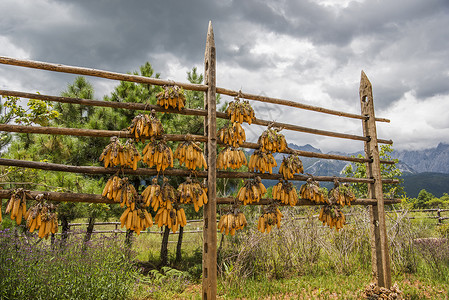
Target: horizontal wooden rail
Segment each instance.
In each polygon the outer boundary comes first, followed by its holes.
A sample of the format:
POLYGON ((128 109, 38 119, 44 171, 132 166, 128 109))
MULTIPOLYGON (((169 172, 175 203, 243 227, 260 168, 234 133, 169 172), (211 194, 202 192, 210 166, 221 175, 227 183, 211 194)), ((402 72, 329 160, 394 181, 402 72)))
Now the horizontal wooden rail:
MULTIPOLYGON (((92 231, 92 234, 103 234, 110 233, 115 234, 120 233, 127 233, 127 231, 119 229, 114 229, 112 230, 96 230, 92 231)), ((142 234, 154 234, 163 235, 163 232, 159 231, 149 231, 149 229, 142 231, 139 232, 142 234)), ((183 234, 196 233, 201 233, 204 231, 200 230, 192 230, 190 231, 183 231, 183 234)), ((78 231, 80 232, 74 231, 68 231, 69 234, 85 234, 85 231, 78 231)), ((175 232, 171 231, 170 230, 169 235, 175 235, 179 234, 179 231, 175 232)), ((175 241, 170 241, 167 243, 178 243, 175 241)), ((61 233, 55 233, 55 235, 61 235, 61 233)), ((183 241, 183 243, 186 242, 188 243, 190 241, 183 241)), ((158 225, 153 225, 156 226, 158 225)))
MULTIPOLYGON (((114 174, 119 172, 126 175, 131 175, 154 176, 158 175, 177 176, 187 177, 193 173, 197 177, 205 178, 208 172, 204 171, 197 171, 193 172, 189 170, 181 169, 167 169, 163 172, 158 173, 156 169, 142 168, 138 168, 134 170, 127 168, 107 168, 95 166, 78 166, 58 164, 52 163, 0 158, 0 165, 18 167, 38 169, 52 171, 58 171, 74 173, 89 174, 93 175, 114 174)), ((257 176, 263 179, 282 179, 282 174, 275 174, 247 172, 217 171, 217 178, 253 178, 257 176)), ((342 182, 372 183, 375 179, 363 178, 342 177, 328 176, 313 176, 314 180, 332 182, 336 179, 342 182)), ((294 175, 293 180, 304 181, 311 177, 307 175, 294 175)), ((396 184, 400 181, 391 179, 383 179, 382 183, 391 183, 396 184)))
MULTIPOLYGON (((350 204, 353 205, 377 205, 377 200, 375 199, 371 199, 361 198, 355 200, 350 204)), ((298 204, 297 202, 296 206, 312 206, 321 205, 307 199, 299 199, 298 204)), ((224 197, 220 198, 217 198, 217 203, 220 204, 232 204, 235 202, 235 198, 231 197, 224 197)), ((262 198, 259 202, 250 204, 253 205, 268 205, 272 203, 273 203, 273 199, 262 198)), ((385 199, 385 204, 394 204, 401 203, 401 199, 385 199)), ((289 205, 279 204, 279 205, 283 206, 287 206, 289 205)))
MULTIPOLYGON (((185 115, 206 116, 207 112, 201 109, 184 109, 180 111, 175 109, 165 109, 159 106, 141 103, 130 103, 96 100, 75 98, 54 96, 35 94, 37 93, 27 93, 15 91, 4 90, 0 90, 0 95, 17 97, 35 99, 41 100, 84 105, 127 109, 134 110, 144 110, 149 111, 154 110, 158 112, 176 113, 185 115)), ((333 132, 284 123, 269 121, 255 118, 257 119, 252 123, 256 125, 267 126, 270 124, 289 130, 331 137, 355 140, 364 141, 368 141, 370 138, 356 135, 333 132)), ((216 114, 218 118, 229 119, 228 114, 221 112, 217 112, 216 114)), ((391 140, 378 139, 378 143, 389 144, 393 144, 391 140)))
MULTIPOLYGON (((340 116, 350 118, 365 120, 368 118, 361 115, 349 113, 328 109, 310 105, 305 104, 293 101, 263 96, 258 95, 239 92, 223 88, 217 87, 217 93, 226 95, 234 97, 238 97, 246 99, 275 104, 293 107, 322 113, 340 116)), ((390 121, 389 119, 381 118, 377 118, 374 120, 381 122, 385 122, 389 123, 390 121)))
MULTIPOLYGON (((148 111, 155 110, 156 112, 173 113, 181 114, 185 115, 204 116, 208 115, 206 111, 202 109, 197 109, 183 108, 182 110, 172 109, 166 109, 156 105, 147 104, 143 103, 121 102, 88 99, 67 97, 56 96, 46 95, 34 93, 28 93, 16 91, 4 90, 0 90, 0 95, 7 96, 48 101, 63 103, 77 104, 81 105, 90 106, 106 107, 120 109, 137 110, 148 111)), ((224 115, 228 118, 226 114, 224 115)))
MULTIPOLYGON (((30 191, 31 196, 34 198, 39 194, 43 195, 43 199, 50 201, 61 202, 82 202, 95 203, 118 204, 118 203, 111 200, 98 194, 70 193, 53 192, 43 191, 30 191)), ((350 204, 353 205, 377 205, 377 199, 357 199, 350 204)), ((296 205, 296 206, 300 206, 321 205, 306 199, 300 199, 296 205)), ((14 190, 0 190, 0 198, 5 199, 9 199, 14 190)), ((217 204, 231 204, 234 202, 234 198, 217 198, 217 204)), ((258 203, 254 203, 250 205, 265 205, 269 204, 274 200, 270 199, 261 199, 258 203)), ((399 199, 386 199, 384 204, 392 204, 399 203, 402 201, 399 199)), ((278 204, 285 207, 289 205, 278 204)))
MULTIPOLYGON (((195 84, 178 82, 136 75, 126 74, 101 70, 97 69, 71 66, 44 62, 20 59, 2 56, 0 56, 0 63, 2 64, 11 65, 58 72, 74 74, 105 78, 115 80, 127 81, 139 83, 158 85, 177 85, 189 90, 200 91, 207 91, 207 86, 202 84, 195 84)), ((216 89, 217 93, 235 97, 240 96, 243 98, 257 101, 282 105, 328 114, 357 119, 366 119, 365 116, 328 109, 304 104, 297 102, 251 94, 243 93, 223 88, 217 87, 216 89)), ((385 122, 391 122, 387 119, 383 118, 376 118, 376 121, 385 122)))
MULTIPOLYGON (((116 136, 122 138, 133 138, 133 136, 130 132, 125 130, 119 131, 105 130, 72 128, 50 127, 26 126, 20 125, 0 124, 0 131, 22 133, 48 134, 55 135, 64 135, 96 137, 109 137, 116 136)), ((282 152, 284 153, 291 154, 295 154, 306 157, 311 157, 340 160, 355 162, 359 162, 363 163, 372 161, 369 159, 338 155, 326 154, 304 151, 289 149, 289 148, 282 152)), ((187 139, 185 135, 165 134, 164 138, 169 141, 183 141, 187 139)), ((206 142, 207 137, 198 135, 189 135, 189 138, 199 142, 206 142)), ((241 146, 245 148, 259 149, 259 144, 246 142, 241 146)), ((382 160, 381 163, 390 164, 394 164, 394 161, 382 160)))
MULTIPOLYGON (((52 127, 29 126, 17 125, 4 124, 0 124, 0 131, 22 133, 44 134, 55 135, 66 135, 88 137, 111 137, 116 136, 120 138, 135 138, 129 131, 125 130, 118 131, 108 130, 88 129, 74 128, 52 127)), ((166 134, 162 136, 168 141, 183 141, 187 140, 186 135, 170 134, 166 134)), ((190 135, 190 138, 196 141, 205 142, 207 138, 205 136, 195 135, 190 135)), ((144 140, 149 138, 143 137, 144 140)))
POLYGON ((14 58, 2 56, 0 56, 0 64, 13 65, 23 67, 45 70, 66 73, 83 75, 110 79, 115 80, 126 81, 147 84, 157 85, 161 86, 166 85, 177 85, 189 90, 200 91, 207 91, 207 85, 177 82, 169 80, 165 80, 143 76, 119 73, 89 68, 70 66, 59 64, 28 60, 14 58))

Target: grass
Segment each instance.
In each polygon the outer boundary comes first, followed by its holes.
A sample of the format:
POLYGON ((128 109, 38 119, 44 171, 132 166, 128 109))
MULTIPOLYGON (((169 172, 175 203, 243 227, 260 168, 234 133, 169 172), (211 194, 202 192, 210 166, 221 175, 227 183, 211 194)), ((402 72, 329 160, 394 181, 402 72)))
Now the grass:
MULTIPOLYGON (((201 289, 202 233, 185 233, 183 243, 183 260, 179 263, 174 262, 178 235, 170 235, 169 252, 169 267, 163 268, 158 267, 162 235, 142 233, 133 239, 131 261, 125 253, 124 245, 125 234, 94 235, 87 256, 82 254, 81 244, 82 234, 71 236, 72 246, 66 254, 53 250, 48 240, 36 243, 35 256, 25 255, 27 244, 24 239, 18 239, 23 244, 17 244, 16 237, 0 238, 0 272, 9 276, 0 277, 0 299, 26 299, 25 295, 32 295, 36 298, 81 299, 201 299, 201 289), (146 273, 139 275, 137 266, 145 266, 146 273), (111 245, 105 252, 100 245, 111 245)), ((366 232, 367 226, 364 209, 357 209, 360 216, 354 215, 347 226, 338 233, 320 225, 314 219, 290 221, 293 215, 287 213, 281 230, 274 230, 268 235, 257 232, 252 226, 234 237, 225 237, 219 263, 218 299, 360 299, 364 289, 372 280, 370 273, 370 250, 366 232)), ((407 299, 447 299, 449 294, 449 245, 426 244, 422 248, 412 242, 414 238, 437 236, 436 226, 420 218, 412 220, 400 219, 393 215, 388 221, 393 273, 392 278, 407 299)), ((309 215, 314 210, 300 209, 295 214, 309 215)), ((115 225, 97 226, 95 230, 115 229, 115 225)), ((152 227, 152 232, 159 231, 158 227, 152 227)), ((26 237, 35 243, 37 239, 26 237)), ((193 226, 186 231, 197 229, 193 226)))
POLYGON ((24 235, 20 238, 14 230, 8 229, 0 231, 0 286, 0 299, 123 299, 128 297, 132 291, 133 284, 140 276, 137 269, 125 254, 126 250, 116 239, 103 237, 84 246, 80 238, 72 236, 64 246, 52 245, 33 236, 24 235))

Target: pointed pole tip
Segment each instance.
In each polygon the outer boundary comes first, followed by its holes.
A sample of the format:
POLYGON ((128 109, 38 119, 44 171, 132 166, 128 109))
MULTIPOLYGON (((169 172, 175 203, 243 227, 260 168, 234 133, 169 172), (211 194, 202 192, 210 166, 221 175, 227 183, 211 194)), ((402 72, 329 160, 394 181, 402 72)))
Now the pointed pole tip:
POLYGON ((212 25, 212 21, 210 19, 208 27, 207 37, 208 41, 210 39, 213 44, 214 42, 214 34, 212 25))
POLYGON ((370 81, 364 71, 362 69, 361 74, 361 82, 365 81, 369 83, 370 85, 370 81))

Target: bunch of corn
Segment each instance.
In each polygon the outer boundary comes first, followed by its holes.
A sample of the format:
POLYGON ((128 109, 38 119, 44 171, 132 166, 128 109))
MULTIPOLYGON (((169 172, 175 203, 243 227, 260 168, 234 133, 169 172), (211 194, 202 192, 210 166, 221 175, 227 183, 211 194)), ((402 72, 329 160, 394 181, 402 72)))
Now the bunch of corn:
POLYGON ((234 122, 234 123, 226 125, 218 131, 217 136, 220 142, 226 145, 233 147, 237 147, 242 145, 246 140, 246 135, 244 130, 240 123, 234 122))
POLYGON ((163 135, 164 131, 162 124, 159 119, 155 115, 154 109, 150 115, 144 114, 138 114, 132 121, 131 125, 127 128, 135 138, 137 140, 143 141, 145 137, 146 138, 151 138, 160 137, 163 135))
POLYGON ((207 193, 201 184, 195 181, 192 181, 190 177, 185 180, 187 181, 182 183, 178 186, 179 198, 180 203, 186 203, 184 204, 192 203, 194 204, 194 208, 197 213, 201 207, 208 202, 207 193))
POLYGON ((244 228, 247 224, 247 221, 245 215, 238 208, 234 208, 229 212, 221 216, 218 224, 218 228, 222 234, 223 232, 227 235, 229 234, 234 235, 236 231, 236 230, 240 230, 244 228))
POLYGON ((255 120, 255 116, 253 108, 251 106, 247 100, 240 101, 240 99, 235 97, 235 101, 230 102, 226 110, 226 112, 230 118, 230 119, 232 123, 236 122, 242 124, 240 123, 246 122, 250 124, 255 120))
POLYGON ((11 219, 16 221, 17 225, 21 224, 22 220, 25 215, 27 210, 26 205, 26 201, 27 197, 32 200, 31 194, 30 196, 29 191, 25 190, 22 188, 18 188, 12 192, 11 197, 8 201, 7 204, 5 213, 10 213, 11 219))
POLYGON ((58 221, 57 216, 55 212, 56 208, 53 204, 39 202, 28 210, 25 216, 26 220, 26 225, 31 234, 33 232, 38 229, 38 234, 39 238, 47 238, 51 233, 55 234, 58 230, 58 221))
POLYGON ((161 140, 159 141, 153 141, 147 144, 143 150, 143 162, 147 164, 151 168, 154 166, 156 166, 157 171, 164 171, 168 166, 173 167, 173 153, 171 149, 167 144, 165 140, 161 140))
POLYGON ((284 157, 279 169, 279 173, 283 175, 284 179, 292 179, 294 174, 297 173, 303 173, 304 171, 302 162, 297 155, 293 154, 292 154, 287 157, 284 157))
POLYGON ((258 140, 258 144, 260 145, 260 150, 264 151, 265 152, 280 152, 284 151, 287 147, 287 143, 283 134, 279 133, 281 129, 273 127, 270 127, 262 133, 258 140))
POLYGON ((227 147, 223 149, 223 150, 219 152, 217 160, 217 167, 218 169, 222 169, 224 170, 229 168, 234 169, 238 169, 243 166, 247 164, 247 160, 243 151, 239 149, 231 147, 227 147))
POLYGON ((166 226, 171 229, 174 233, 178 231, 179 227, 184 227, 186 224, 186 219, 185 212, 183 208, 179 208, 173 207, 169 208, 165 207, 160 207, 155 217, 155 222, 157 223, 158 227, 166 226))
POLYGON ((126 226, 126 229, 131 230, 135 232, 139 235, 141 231, 145 230, 153 225, 153 221, 151 216, 148 212, 141 198, 135 201, 133 206, 130 206, 126 208, 120 218, 121 227, 126 226))
POLYGON ((352 201, 356 200, 356 198, 354 194, 350 189, 350 187, 346 184, 341 185, 337 183, 336 183, 334 187, 329 191, 328 196, 329 203, 336 204, 343 206, 347 205, 350 206, 352 201))
POLYGON ((251 171, 255 170, 262 173, 268 172, 272 175, 272 168, 277 166, 277 162, 275 161, 274 156, 270 153, 265 152, 258 149, 258 150, 253 151, 255 152, 251 155, 248 165, 249 170, 251 171))
POLYGON ((138 194, 135 188, 129 181, 127 177, 123 178, 119 178, 119 177, 115 175, 109 179, 105 186, 103 190, 102 196, 106 196, 107 198, 119 203, 121 207, 125 206, 130 207, 134 210, 135 205, 138 194))
POLYGON ((254 180, 245 180, 244 184, 240 189, 237 195, 237 199, 242 202, 243 202, 244 205, 250 204, 255 202, 259 202, 259 201, 267 191, 265 187, 261 182, 261 178, 257 176, 254 180))
POLYGON ((293 206, 297 204, 298 198, 297 192, 295 186, 290 182, 281 179, 278 184, 274 185, 272 191, 273 199, 279 201, 283 204, 293 206))
POLYGON ((202 168, 207 169, 207 165, 206 160, 202 151, 198 143, 191 141, 187 141, 180 143, 175 151, 175 156, 179 161, 181 165, 184 164, 188 169, 195 170, 196 168, 200 169, 202 168))
POLYGON ((157 99, 157 105, 158 105, 166 109, 171 108, 176 109, 180 110, 179 111, 185 107, 186 98, 183 89, 176 85, 172 86, 163 86, 163 91, 162 91, 156 95, 157 99))
POLYGON ((155 176, 152 180, 152 184, 148 186, 147 187, 142 193, 141 195, 146 207, 152 206, 153 210, 156 211, 162 203, 163 201, 162 199, 161 188, 157 181, 159 180, 155 176))
POLYGON ((265 232, 268 233, 271 231, 272 227, 276 225, 279 229, 281 225, 281 220, 283 216, 279 209, 274 206, 269 206, 269 207, 265 209, 263 214, 259 217, 258 224, 258 230, 263 233, 265 232))
POLYGON ((109 166, 115 166, 130 167, 136 170, 138 161, 142 158, 141 157, 135 146, 134 141, 130 139, 123 146, 117 137, 111 137, 110 142, 105 148, 100 156, 100 161, 104 161, 104 165, 106 169, 109 166))
POLYGON ((328 201, 327 197, 321 190, 319 186, 319 183, 311 178, 309 178, 306 183, 301 186, 300 191, 300 197, 303 199, 308 199, 316 203, 328 203, 328 201))
POLYGON ((331 228, 335 227, 337 231, 342 228, 345 223, 345 217, 343 213, 337 208, 331 205, 327 205, 322 207, 319 216, 319 220, 324 223, 322 224, 324 225, 328 224, 327 225, 331 228))

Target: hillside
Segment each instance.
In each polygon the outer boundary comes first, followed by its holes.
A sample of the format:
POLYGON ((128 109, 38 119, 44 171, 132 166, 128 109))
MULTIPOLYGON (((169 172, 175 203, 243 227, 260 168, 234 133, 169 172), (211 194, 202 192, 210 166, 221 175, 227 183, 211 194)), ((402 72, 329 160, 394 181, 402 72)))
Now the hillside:
POLYGON ((403 185, 405 190, 408 197, 416 198, 421 190, 424 189, 439 198, 445 193, 449 193, 449 174, 439 173, 434 173, 426 172, 428 173, 409 174, 403 175, 402 178, 404 181, 403 185))
MULTIPOLYGON (((441 143, 435 148, 416 151, 394 151, 391 157, 399 159, 398 168, 403 172, 404 186, 407 196, 416 198, 420 190, 424 189, 438 197, 441 197, 443 193, 449 193, 449 145, 441 143)), ((301 157, 304 167, 304 173, 307 173, 318 176, 341 176, 342 171, 349 162, 334 160, 330 160, 315 158, 301 157)), ((290 149, 322 153, 322 151, 308 144, 303 146, 290 143, 288 145, 290 149)), ((275 158, 279 167, 285 154, 276 153, 275 158)), ((264 184, 268 186, 276 184, 278 181, 270 180, 264 180, 264 184)), ((348 156, 356 155, 359 153, 332 153, 348 156)), ((332 187, 331 183, 323 184, 325 187, 332 187)), ((304 182, 296 182, 296 186, 300 186, 304 182)), ((278 173, 278 166, 272 171, 278 173)))

